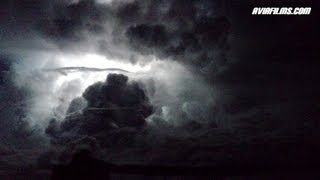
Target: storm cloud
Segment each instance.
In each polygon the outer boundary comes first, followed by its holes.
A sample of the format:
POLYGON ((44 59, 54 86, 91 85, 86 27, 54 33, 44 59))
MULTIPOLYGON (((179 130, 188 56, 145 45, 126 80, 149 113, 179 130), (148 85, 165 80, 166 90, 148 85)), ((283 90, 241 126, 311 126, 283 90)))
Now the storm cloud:
POLYGON ((0 8, 0 153, 5 155, 0 161, 0 165, 9 166, 10 162, 15 165, 40 163, 41 167, 49 168, 52 162, 65 162, 77 148, 88 147, 100 158, 122 163, 197 164, 210 164, 218 162, 243 161, 251 160, 269 162, 268 153, 281 157, 272 147, 265 155, 264 148, 254 146, 253 150, 245 144, 272 144, 280 141, 289 142, 314 141, 318 139, 318 112, 319 106, 317 73, 318 67, 316 48, 318 31, 308 25, 317 22, 315 16, 296 17, 254 17, 248 15, 249 5, 238 5, 234 8, 230 1, 190 0, 49 0, 1 0, 0 8), (221 8, 224 3, 234 11, 231 15, 221 8), (269 31, 269 27, 277 27, 277 31, 269 31))
POLYGON ((229 48, 228 41, 228 37, 231 31, 231 25, 228 19, 214 10, 215 2, 207 1, 182 1, 178 0, 172 1, 159 1, 155 2, 151 1, 114 1, 107 3, 101 3, 90 0, 84 0, 72 3, 52 3, 51 10, 43 19, 36 23, 36 31, 43 37, 53 42, 61 49, 71 48, 72 50, 89 48, 89 51, 95 51, 110 57, 116 57, 134 62, 142 55, 155 55, 162 58, 168 58, 182 62, 191 66, 201 73, 209 76, 218 72, 221 66, 224 66, 227 61, 227 52, 229 48))
MULTIPOLYGON (((18 130, 2 133, 9 139, 8 135, 30 137, 25 143, 34 149, 43 144, 43 151, 53 151, 52 159, 44 160, 48 163, 71 152, 79 145, 88 145, 96 151, 105 151, 104 147, 142 148, 145 144, 149 147, 170 143, 170 139, 180 140, 200 137, 203 133, 219 127, 224 129, 229 127, 219 103, 225 98, 213 84, 215 76, 228 64, 229 36, 231 32, 231 23, 217 7, 216 2, 208 1, 181 0, 141 1, 132 0, 110 1, 81 0, 69 1, 62 0, 44 1, 37 0, 27 1, 14 0, 16 1, 1 1, 1 34, 0 52, 17 60, 3 65, 3 73, 10 72, 7 77, 11 78, 9 83, 3 86, 3 91, 15 89, 9 93, 20 92, 22 97, 18 101, 23 103, 8 109, 2 117, 3 125, 18 130), (24 115, 19 116, 14 112, 16 107, 24 115), (124 75, 109 74, 111 69, 124 75), (107 71, 96 71, 103 68, 107 71), (7 117, 11 119, 10 124, 7 117)), ((15 144, 9 148, 19 149, 15 144)), ((137 157, 142 157, 139 152, 137 157)))

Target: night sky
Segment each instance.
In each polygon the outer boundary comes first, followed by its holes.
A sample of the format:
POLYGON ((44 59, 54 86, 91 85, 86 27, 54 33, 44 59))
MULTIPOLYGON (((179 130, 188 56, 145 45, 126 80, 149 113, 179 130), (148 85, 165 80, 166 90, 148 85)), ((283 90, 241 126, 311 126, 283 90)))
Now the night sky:
POLYGON ((319 14, 316 2, 310 1, 236 1, 184 0, 1 0, 0 7, 0 172, 13 172, 22 167, 27 171, 50 170, 51 164, 68 163, 74 153, 82 149, 89 149, 95 158, 118 164, 192 166, 231 165, 238 164, 299 166, 317 162, 320 158, 317 152, 320 148, 319 139, 320 118, 319 47, 319 14), (252 7, 285 6, 312 7, 311 15, 297 16, 251 16, 252 7))

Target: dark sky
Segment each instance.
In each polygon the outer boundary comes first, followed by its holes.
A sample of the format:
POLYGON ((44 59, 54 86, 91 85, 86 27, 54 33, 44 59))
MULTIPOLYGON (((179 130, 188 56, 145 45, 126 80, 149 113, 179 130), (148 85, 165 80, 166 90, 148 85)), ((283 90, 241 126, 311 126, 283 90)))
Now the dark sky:
MULTIPOLYGON (((267 104, 274 107, 278 103, 285 103, 287 107, 292 106, 300 106, 302 111, 306 113, 300 116, 292 115, 302 122, 308 116, 313 116, 309 113, 318 111, 312 108, 316 108, 318 99, 317 93, 319 89, 317 73, 319 63, 317 60, 319 56, 316 51, 319 38, 317 30, 315 26, 318 14, 314 1, 306 1, 308 2, 295 3, 281 2, 271 3, 264 2, 256 3, 252 2, 249 6, 245 5, 241 5, 236 12, 240 15, 234 19, 238 39, 239 38, 235 46, 238 51, 239 61, 229 67, 229 73, 224 74, 221 81, 227 80, 232 85, 238 84, 239 88, 238 93, 245 93, 252 98, 247 99, 252 106, 258 103, 267 104), (301 5, 313 7, 311 15, 302 17, 292 16, 250 16, 250 9, 255 6, 265 6, 267 5, 280 6, 301 5)), ((295 110, 291 109, 290 114, 299 113, 295 110)), ((239 94, 239 97, 246 97, 246 95, 239 94)), ((287 118, 291 119, 289 113, 287 118)))
MULTIPOLYGON (((309 144, 316 144, 319 137, 319 114, 320 108, 319 60, 319 25, 317 2, 309 1, 241 1, 179 0, 126 0, 101 3, 91 0, 80 0, 73 3, 63 0, 5 0, 0 2, 0 67, 1 73, 0 102, 0 150, 16 156, 23 149, 41 148, 43 152, 36 152, 33 159, 38 159, 38 153, 49 152, 58 156, 68 156, 79 145, 88 146, 101 157, 120 162, 136 162, 191 164, 207 164, 232 161, 243 162, 245 158, 255 163, 271 162, 284 154, 270 147, 278 147, 289 153, 284 161, 299 154, 304 163, 315 155, 306 156, 311 151, 309 144), (153 57, 169 65, 154 68, 162 70, 169 67, 167 79, 159 81, 156 75, 130 81, 131 75, 111 75, 103 82, 96 83, 85 90, 84 94, 68 103, 60 102, 60 107, 83 111, 61 119, 53 112, 40 124, 32 123, 27 117, 35 117, 27 109, 38 107, 33 105, 44 103, 42 97, 52 92, 53 86, 49 82, 55 82, 58 74, 51 76, 43 75, 39 76, 49 83, 46 87, 32 79, 33 69, 61 65, 52 60, 45 66, 41 66, 41 57, 52 57, 56 54, 73 54, 80 55, 84 53, 96 54, 107 58, 133 64, 149 63, 148 58, 153 57), (297 16, 251 16, 251 10, 257 6, 293 6, 312 7, 311 15, 297 16), (107 111, 92 113, 93 108, 108 109, 107 111), (223 150, 211 150, 223 146, 223 150), (150 154, 150 158, 145 157, 145 153, 150 154), (117 147, 123 150, 117 152, 117 147), (42 52, 48 53, 42 56, 42 52), (235 148, 237 153, 233 154, 235 148)), ((62 91, 73 92, 78 86, 75 82, 62 91)), ((5 157, 0 164, 10 164, 5 157)))

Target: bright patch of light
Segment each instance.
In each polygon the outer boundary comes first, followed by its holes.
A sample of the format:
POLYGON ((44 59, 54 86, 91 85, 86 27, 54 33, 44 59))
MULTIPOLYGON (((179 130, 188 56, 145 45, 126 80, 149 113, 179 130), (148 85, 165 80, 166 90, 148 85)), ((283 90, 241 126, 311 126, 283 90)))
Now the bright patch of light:
MULTIPOLYGON (((42 74, 41 77, 46 79, 40 80, 36 80, 35 85, 30 85, 37 92, 38 96, 35 100, 34 104, 36 112, 29 112, 34 117, 45 117, 45 115, 50 116, 50 111, 53 111, 54 116, 60 119, 63 119, 70 103, 75 97, 80 97, 87 87, 97 82, 101 82, 105 81, 108 74, 111 73, 116 73, 128 75, 130 80, 143 76, 151 70, 151 65, 146 65, 142 66, 138 64, 134 65, 130 63, 118 60, 111 60, 106 58, 106 57, 94 54, 75 55, 65 54, 57 54, 48 62, 55 62, 46 64, 36 68, 34 70, 40 69, 42 74), (71 71, 59 71, 59 69, 68 68, 66 67, 79 68, 79 70, 71 71), (87 70, 82 70, 81 67, 90 68, 87 70), (43 107, 44 109, 40 111, 39 107, 43 107), (117 71, 117 69, 122 70, 124 71, 117 71), (93 68, 93 70, 89 69, 93 68), (112 70, 105 70, 110 69, 112 70)), ((36 75, 35 79, 39 79, 36 75)))
POLYGON ((150 66, 144 66, 134 65, 129 63, 125 63, 120 61, 114 60, 110 60, 103 56, 98 55, 94 54, 86 54, 82 56, 68 55, 62 56, 58 58, 62 67, 79 67, 100 68, 102 69, 107 68, 116 68, 123 69, 127 71, 135 73, 135 72, 148 71, 150 68, 150 66))
POLYGON ((105 4, 109 4, 113 2, 120 2, 118 1, 128 3, 135 1, 133 0, 96 0, 97 3, 105 4))
POLYGON ((104 4, 108 4, 112 2, 114 0, 96 0, 96 2, 104 4))
MULTIPOLYGON (((214 103, 214 90, 197 76, 191 72, 183 65, 175 61, 168 59, 158 59, 153 56, 140 57, 137 64, 132 64, 127 61, 114 59, 107 59, 106 57, 94 54, 68 54, 61 52, 55 52, 51 53, 35 53, 29 56, 24 57, 25 59, 22 63, 18 63, 14 68, 16 73, 15 82, 17 86, 25 88, 34 94, 28 102, 27 117, 29 122, 40 125, 44 128, 47 127, 49 121, 52 117, 58 120, 63 120, 70 103, 74 98, 81 97, 86 88, 97 82, 104 82, 109 73, 116 73, 128 75, 130 81, 138 81, 144 84, 144 87, 152 105, 162 109, 153 116, 158 117, 174 125, 178 124, 187 118, 196 120, 200 122, 199 117, 205 118, 211 115, 211 108, 214 103), (204 103, 208 108, 203 107, 204 103), (183 118, 179 117, 183 114, 183 118)), ((148 120, 152 122, 152 118, 148 120)))
MULTIPOLYGON (((59 67, 55 68, 74 67, 84 67, 88 68, 107 69, 120 69, 130 72, 126 75, 130 76, 128 77, 133 76, 138 73, 141 74, 148 72, 150 70, 150 66, 146 65, 145 66, 135 65, 132 64, 114 60, 110 60, 103 56, 98 55, 94 54, 86 54, 82 56, 70 55, 64 55, 57 58, 59 62, 59 67)), ((99 81, 105 81, 106 78, 110 71, 75 71, 77 72, 72 72, 60 75, 56 81, 54 89, 58 91, 64 86, 70 82, 75 81, 79 81, 81 85, 79 88, 79 92, 75 94, 78 96, 89 86, 99 81)), ((117 73, 116 71, 112 73, 117 73)), ((122 71, 118 73, 123 73, 122 71)))

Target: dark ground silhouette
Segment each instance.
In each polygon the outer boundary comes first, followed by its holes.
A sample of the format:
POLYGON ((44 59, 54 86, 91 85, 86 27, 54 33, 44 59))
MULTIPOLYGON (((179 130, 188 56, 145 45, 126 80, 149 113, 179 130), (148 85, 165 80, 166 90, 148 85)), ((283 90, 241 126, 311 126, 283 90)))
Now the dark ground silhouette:
MULTIPOLYGON (((311 178, 319 177, 319 172, 320 166, 319 161, 320 157, 316 157, 312 160, 299 163, 270 163, 264 164, 256 162, 228 163, 210 166, 169 166, 147 165, 117 165, 96 159, 90 155, 90 151, 86 150, 82 150, 77 153, 75 153, 71 162, 67 165, 54 165, 52 172, 52 180, 75 179, 114 179, 110 177, 119 177, 130 177, 133 175, 140 175, 145 179, 152 179, 158 177, 175 178, 179 177, 184 180, 183 176, 187 179, 201 179, 210 177, 215 178, 219 177, 223 179, 229 177, 251 177, 259 179, 262 178, 288 178, 292 179, 311 178)), ((118 179, 128 179, 126 178, 115 178, 118 179)), ((141 179, 139 176, 137 179, 141 179)))

